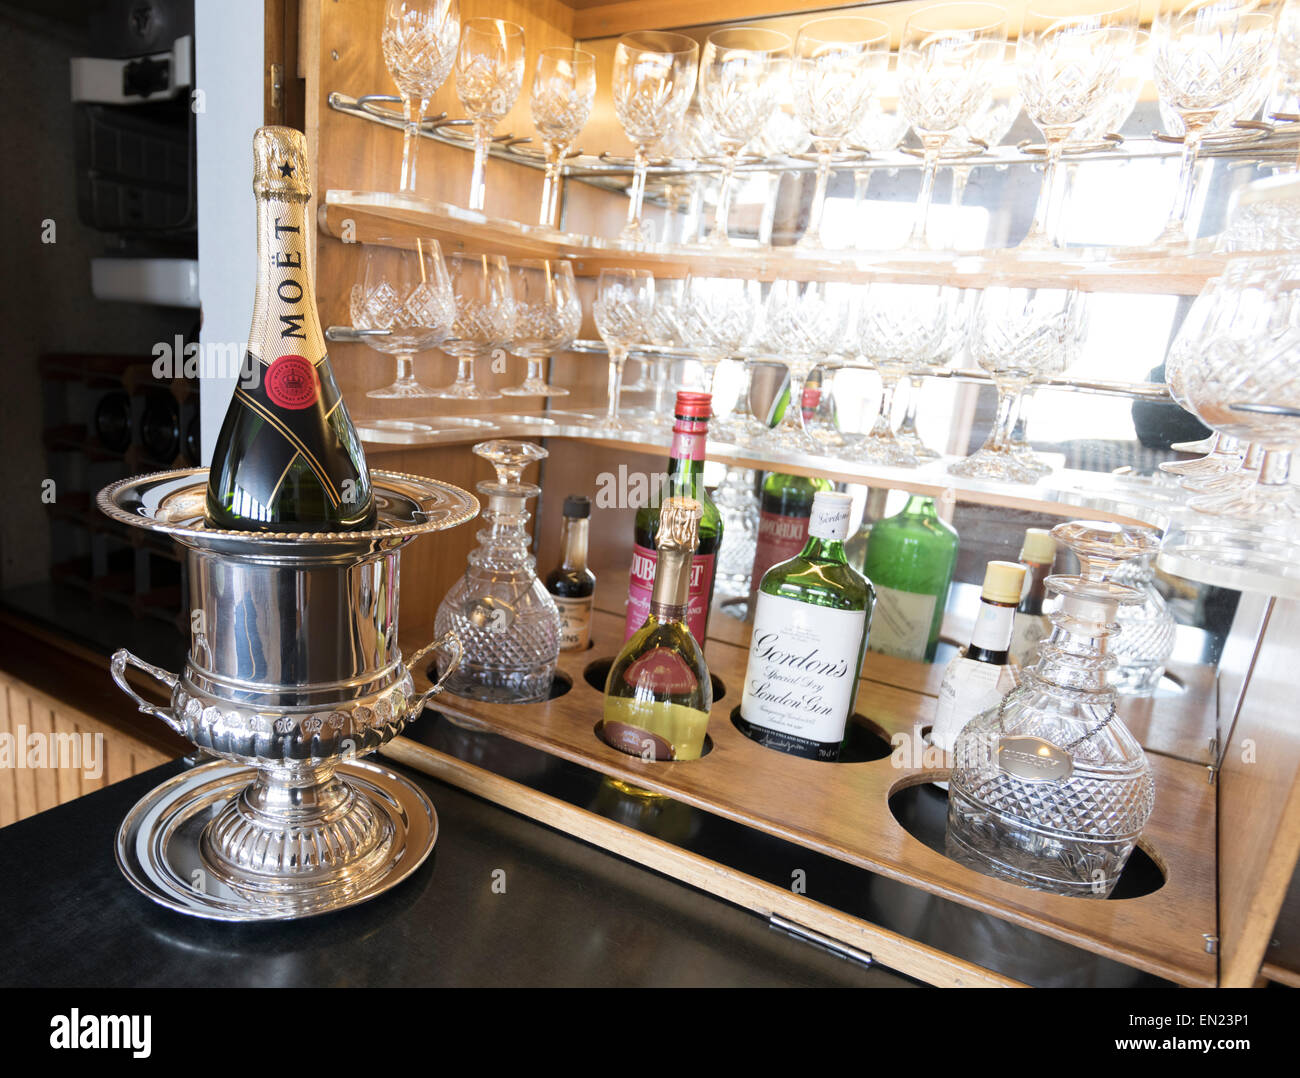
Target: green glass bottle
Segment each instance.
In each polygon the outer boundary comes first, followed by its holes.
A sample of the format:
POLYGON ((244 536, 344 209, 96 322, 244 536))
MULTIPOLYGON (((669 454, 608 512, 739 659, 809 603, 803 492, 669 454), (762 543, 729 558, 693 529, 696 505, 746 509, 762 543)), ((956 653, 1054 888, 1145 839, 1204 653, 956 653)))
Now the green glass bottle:
POLYGON ((686 622, 697 640, 704 642, 713 595, 717 553, 723 539, 723 520, 703 482, 708 421, 711 414, 711 394, 681 391, 677 395, 668 475, 662 486, 636 514, 634 525, 634 541, 625 624, 625 642, 642 627, 649 612, 655 576, 657 534, 660 522, 660 508, 670 498, 689 497, 701 505, 702 515, 698 525, 698 545, 692 561, 686 622))
POLYGON ((845 542, 844 546, 848 562, 853 568, 864 572, 868 540, 874 523, 882 516, 888 495, 888 488, 867 488, 866 500, 860 526, 845 542))
POLYGON ((957 556, 958 532, 938 517, 933 497, 913 493, 900 513, 873 524, 867 547, 865 573, 876 588, 877 606, 869 649, 882 654, 918 661, 933 662, 957 556))
POLYGON ((763 482, 757 539, 751 577, 751 609, 764 573, 774 565, 795 556, 803 549, 807 541, 810 516, 815 493, 832 490, 831 482, 825 478, 769 473, 763 482))
POLYGON ((263 127, 254 135, 255 189, 258 218, 258 273, 252 325, 238 383, 218 437, 209 475, 206 503, 206 521, 217 528, 282 531, 338 531, 371 528, 377 516, 363 450, 333 375, 318 317, 308 254, 310 189, 303 133, 284 127, 263 127))
POLYGON ((758 594, 738 726, 746 735, 770 748, 806 758, 833 761, 839 758, 853 706, 875 602, 873 585, 847 563, 843 545, 847 532, 852 499, 848 494, 817 492, 811 511, 808 542, 797 556, 772 567, 763 577, 758 594))

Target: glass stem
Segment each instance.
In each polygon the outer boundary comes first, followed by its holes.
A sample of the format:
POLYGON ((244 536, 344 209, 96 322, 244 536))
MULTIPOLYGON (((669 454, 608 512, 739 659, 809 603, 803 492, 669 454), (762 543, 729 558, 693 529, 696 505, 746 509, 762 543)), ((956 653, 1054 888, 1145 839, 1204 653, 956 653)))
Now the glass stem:
POLYGON ((539 217, 539 224, 546 226, 553 226, 555 221, 555 211, 557 203, 557 190, 559 182, 560 149, 555 142, 549 140, 544 142, 544 151, 546 163, 539 217))
POLYGON ((909 241, 909 245, 922 247, 926 246, 928 216, 933 194, 939 158, 943 143, 943 139, 925 138, 924 143, 923 169, 921 187, 917 202, 914 225, 909 241))
POLYGON ((627 222, 629 228, 640 228, 644 195, 648 166, 648 156, 642 148, 638 146, 635 152, 634 161, 634 173, 633 182, 629 192, 629 200, 627 222))
POLYGON ((1027 418, 1029 410, 1029 403, 1035 391, 1035 386, 1028 386, 1018 396, 1015 418, 1010 436, 1010 442, 1013 447, 1027 446, 1026 434, 1027 418))
POLYGON ((418 104, 413 98, 403 98, 403 107, 405 123, 404 130, 403 155, 400 179, 400 188, 403 192, 414 193, 416 189, 416 165, 418 150, 420 126, 427 104, 426 99, 419 99, 418 104))
POLYGON ((882 370, 881 374, 882 384, 882 396, 879 410, 876 420, 870 433, 871 438, 892 438, 892 416, 895 393, 900 377, 897 373, 886 374, 882 370))
POLYGON ((525 384, 534 384, 543 381, 543 359, 529 359, 527 362, 527 370, 525 380, 525 384))
POLYGON ((612 426, 618 423, 619 399, 621 392, 623 368, 628 354, 624 349, 610 349, 610 356, 608 374, 608 393, 607 420, 612 426))
POLYGON ((456 380, 457 384, 472 386, 474 385, 473 356, 460 356, 458 359, 458 368, 456 380))
POLYGON ((397 376, 396 380, 398 384, 407 384, 415 381, 413 373, 413 356, 410 354, 397 354, 395 358, 397 363, 397 376))
POLYGON ((998 407, 997 416, 988 444, 990 449, 996 452, 1006 452, 1009 448, 1010 433, 1015 414, 1019 408, 1024 386, 998 384, 998 407))
POLYGON ((483 210, 485 205, 485 170, 491 142, 491 131, 484 123, 474 123, 474 157, 470 185, 469 210, 483 210))
POLYGON ((803 240, 812 245, 820 245, 823 218, 831 165, 831 151, 819 152, 816 180, 810 212, 809 222, 803 240))
POLYGON ((899 434, 916 435, 915 423, 919 399, 919 395, 916 391, 916 380, 910 375, 905 378, 907 390, 905 415, 899 429, 899 434))
POLYGON ((804 432, 802 402, 804 385, 810 371, 806 366, 799 369, 789 366, 790 395, 779 427, 783 432, 799 434, 804 432))
POLYGON ((731 206, 732 181, 736 165, 736 155, 728 154, 725 159, 722 172, 717 203, 715 209, 712 238, 715 242, 723 244, 727 243, 727 223, 731 206))
POLYGON ((1261 464, 1257 482, 1260 487, 1268 488, 1263 492, 1272 497, 1289 497, 1289 478, 1291 450, 1265 450, 1261 464))
POLYGON ((1203 125, 1187 123, 1187 129, 1185 137, 1178 184, 1178 195, 1164 233, 1166 239, 1188 239, 1187 219, 1195 187, 1195 175, 1199 152, 1203 137, 1203 125))
POLYGON ((1036 242, 1055 245, 1057 241, 1054 226, 1055 197, 1058 185, 1059 166, 1064 147, 1064 139, 1049 137, 1047 141, 1047 152, 1043 178, 1032 224, 1024 241, 1028 243, 1036 242))

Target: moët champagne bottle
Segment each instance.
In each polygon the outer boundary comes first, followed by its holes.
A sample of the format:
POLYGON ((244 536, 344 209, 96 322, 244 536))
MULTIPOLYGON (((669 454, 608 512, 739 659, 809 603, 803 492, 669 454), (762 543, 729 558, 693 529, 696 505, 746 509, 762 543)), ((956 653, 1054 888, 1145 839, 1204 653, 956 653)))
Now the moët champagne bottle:
POLYGON ((258 218, 258 272, 252 324, 240 377, 215 445, 206 498, 206 521, 217 528, 282 531, 335 531, 371 528, 377 516, 362 446, 341 397, 326 352, 315 302, 308 248, 310 191, 305 140, 301 132, 285 127, 263 127, 254 136, 254 186, 258 218))

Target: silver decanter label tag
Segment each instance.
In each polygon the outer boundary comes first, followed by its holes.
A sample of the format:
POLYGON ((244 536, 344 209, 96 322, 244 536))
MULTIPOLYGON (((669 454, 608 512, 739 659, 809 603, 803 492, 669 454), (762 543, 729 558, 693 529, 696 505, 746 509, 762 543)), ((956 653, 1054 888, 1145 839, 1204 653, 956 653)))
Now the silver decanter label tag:
POLYGON ((488 595, 466 600, 463 609, 464 617, 476 628, 499 634, 507 631, 517 618, 517 610, 510 602, 488 595))
POLYGON ((997 761, 1001 770, 1027 782, 1047 782, 1064 780, 1072 774, 1073 767, 1071 757, 1065 750, 1043 739, 1030 736, 1002 737, 998 742, 997 761))

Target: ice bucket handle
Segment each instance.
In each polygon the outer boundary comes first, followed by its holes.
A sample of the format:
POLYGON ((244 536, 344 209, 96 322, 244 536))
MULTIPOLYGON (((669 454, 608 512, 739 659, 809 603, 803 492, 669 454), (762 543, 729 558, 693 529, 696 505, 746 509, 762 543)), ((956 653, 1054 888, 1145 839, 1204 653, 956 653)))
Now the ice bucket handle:
POLYGON ((442 691, 445 682, 459 664, 463 656, 463 647, 455 631, 449 631, 441 637, 421 648, 407 660, 408 670, 413 670, 432 651, 445 647, 450 648, 453 654, 451 662, 438 680, 423 694, 413 701, 409 713, 411 719, 418 717, 429 699, 442 691))
POLYGON ((177 676, 163 669, 143 661, 126 649, 120 649, 112 655, 110 668, 111 676, 121 690, 135 701, 139 711, 157 718, 161 720, 178 733, 185 735, 185 729, 182 723, 176 719, 170 708, 161 708, 150 703, 140 696, 127 682, 125 670, 128 663, 150 675, 169 689, 173 689, 177 681, 177 676))

